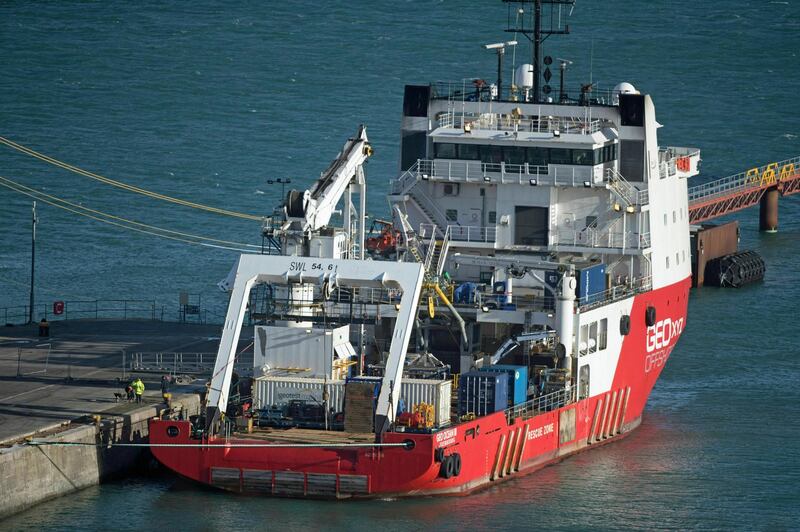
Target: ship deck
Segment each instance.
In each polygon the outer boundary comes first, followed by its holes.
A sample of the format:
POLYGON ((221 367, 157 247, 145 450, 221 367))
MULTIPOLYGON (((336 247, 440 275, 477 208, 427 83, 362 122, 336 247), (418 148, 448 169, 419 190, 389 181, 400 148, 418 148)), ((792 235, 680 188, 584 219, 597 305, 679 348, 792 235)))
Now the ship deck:
POLYGON ((306 443, 331 444, 354 443, 371 443, 375 441, 375 435, 372 433, 357 433, 338 431, 329 431, 317 429, 295 428, 281 428, 262 427, 258 428, 254 428, 252 433, 237 433, 236 437, 247 439, 251 439, 267 441, 279 443, 306 443))

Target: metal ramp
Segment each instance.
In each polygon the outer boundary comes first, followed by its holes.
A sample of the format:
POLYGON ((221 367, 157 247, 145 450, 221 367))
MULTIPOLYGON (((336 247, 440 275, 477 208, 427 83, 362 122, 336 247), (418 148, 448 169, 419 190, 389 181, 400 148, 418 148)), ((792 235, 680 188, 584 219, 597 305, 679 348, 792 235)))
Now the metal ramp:
POLYGON ((800 192, 800 156, 755 168, 701 185, 689 187, 689 220, 693 225, 757 205, 769 190, 776 190, 781 196, 788 196, 800 192))

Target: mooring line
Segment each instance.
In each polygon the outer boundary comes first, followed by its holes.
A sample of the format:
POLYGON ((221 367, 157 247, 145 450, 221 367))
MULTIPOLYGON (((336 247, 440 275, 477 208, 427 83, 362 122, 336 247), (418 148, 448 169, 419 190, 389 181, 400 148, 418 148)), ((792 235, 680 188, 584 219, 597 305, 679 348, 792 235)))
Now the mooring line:
POLYGON ((163 443, 152 444, 148 443, 112 443, 108 444, 81 442, 55 442, 31 440, 24 443, 30 446, 65 446, 120 447, 193 448, 361 448, 410 447, 409 443, 404 442, 396 443, 332 443, 328 444, 322 443, 255 443, 251 444, 235 443, 190 444, 180 443, 173 444, 163 443))

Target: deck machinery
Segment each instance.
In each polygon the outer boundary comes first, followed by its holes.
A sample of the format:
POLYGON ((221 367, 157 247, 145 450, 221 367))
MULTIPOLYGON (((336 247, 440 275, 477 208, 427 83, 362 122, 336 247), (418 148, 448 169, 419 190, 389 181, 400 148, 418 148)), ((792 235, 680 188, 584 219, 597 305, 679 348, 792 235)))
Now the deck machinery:
MULTIPOLYGON (((280 244, 282 255, 242 256, 227 282, 231 298, 203 422, 163 420, 151 423, 152 451, 161 462, 188 478, 228 490, 300 497, 370 497, 462 493, 541 467, 582 449, 620 438, 639 425, 648 395, 685 326, 690 279, 687 178, 698 173, 699 150, 658 146, 654 101, 626 82, 605 91, 589 83, 574 90, 564 82, 567 64, 562 61, 558 93, 550 88, 552 58, 542 55, 543 34, 567 32, 561 18, 573 2, 557 0, 509 1, 509 30, 531 38, 531 62, 515 66, 511 83, 502 83, 502 56, 497 82, 474 80, 406 86, 403 104, 400 169, 388 195, 400 239, 390 261, 364 257, 364 204, 355 210, 349 192, 365 197, 362 165, 371 152, 363 127, 309 192, 289 192, 280 216, 265 229, 280 244), (230 432, 228 393, 237 342, 251 289, 260 283, 270 286, 272 304, 264 325, 256 326, 254 411, 265 411, 266 426, 251 432, 230 432), (440 367, 421 380, 413 365, 432 361, 450 369, 444 378, 440 367), (315 404, 316 419, 302 419, 301 403, 315 404), (343 197, 341 217, 334 212, 343 197)), ((490 45, 492 51, 517 43, 490 45)))

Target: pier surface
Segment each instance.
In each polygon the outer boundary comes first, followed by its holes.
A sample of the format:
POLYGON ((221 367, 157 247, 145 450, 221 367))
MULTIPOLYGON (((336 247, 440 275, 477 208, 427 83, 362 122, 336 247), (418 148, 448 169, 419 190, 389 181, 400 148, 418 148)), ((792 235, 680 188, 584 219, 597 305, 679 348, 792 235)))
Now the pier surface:
MULTIPOLYGON (((130 369, 123 370, 123 362, 129 369, 131 357, 136 353, 164 353, 168 361, 171 353, 207 353, 211 364, 219 342, 220 326, 140 320, 75 320, 50 323, 50 338, 39 338, 38 325, 28 326, 0 327, 0 444, 61 426, 67 422, 93 413, 124 413, 138 406, 116 398, 114 393, 123 393, 124 384, 132 377, 130 369)), ((154 369, 148 372, 135 372, 146 384, 145 403, 161 403, 160 379, 165 374, 154 369)), ((192 391, 189 386, 174 385, 170 391, 177 393, 192 391)), ((243 335, 240 350, 246 347, 253 335, 243 335)))

